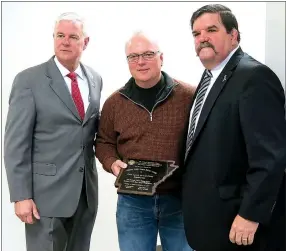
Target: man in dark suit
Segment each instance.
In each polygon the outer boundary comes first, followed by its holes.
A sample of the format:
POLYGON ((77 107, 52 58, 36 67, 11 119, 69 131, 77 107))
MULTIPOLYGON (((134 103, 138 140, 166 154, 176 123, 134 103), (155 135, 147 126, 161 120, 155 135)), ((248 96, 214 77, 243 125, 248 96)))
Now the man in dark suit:
MULTIPOLYGON (((261 251, 265 249, 269 230, 276 217, 276 203, 278 194, 281 190, 284 171, 286 164, 286 127, 284 109, 285 98, 282 86, 276 75, 266 66, 260 63, 242 51, 239 45, 240 35, 236 18, 228 8, 222 5, 215 4, 205 6, 196 11, 191 18, 191 27, 195 42, 196 53, 206 69, 196 92, 190 115, 186 144, 185 161, 185 171, 183 181, 183 208, 186 233, 189 244, 197 251, 221 251, 254 250, 261 251)), ((282 245, 273 250, 284 250, 282 245)))
POLYGON ((81 54, 87 47, 89 39, 84 28, 84 23, 81 18, 74 13, 63 13, 56 22, 54 33, 54 43, 55 55, 45 63, 27 69, 18 74, 14 81, 10 96, 4 143, 4 158, 10 192, 11 201, 15 203, 15 212, 21 221, 25 223, 27 251, 89 251, 90 239, 97 211, 98 190, 97 185, 97 173, 93 146, 99 118, 100 97, 102 86, 102 79, 96 72, 80 63, 81 54))

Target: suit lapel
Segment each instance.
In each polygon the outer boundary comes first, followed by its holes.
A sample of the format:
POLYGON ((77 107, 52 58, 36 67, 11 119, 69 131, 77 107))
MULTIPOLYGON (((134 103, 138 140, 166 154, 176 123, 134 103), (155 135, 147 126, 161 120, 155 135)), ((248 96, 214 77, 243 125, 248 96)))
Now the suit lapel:
POLYGON ((239 47, 226 65, 216 80, 206 99, 201 112, 195 132, 193 143, 194 145, 194 143, 201 131, 216 101, 224 87, 227 83, 231 76, 233 72, 233 71, 243 56, 243 52, 239 47))
POLYGON ((97 91, 96 88, 96 84, 92 74, 88 69, 81 64, 81 67, 87 79, 89 88, 89 105, 86 111, 85 117, 84 118, 83 125, 87 122, 92 115, 94 111, 94 107, 93 103, 96 99, 97 98, 96 95, 97 91))
POLYGON ((51 80, 49 84, 52 89, 55 93, 66 106, 81 123, 81 119, 76 108, 64 79, 56 65, 54 61, 54 57, 52 57, 47 63, 47 74, 46 74, 51 80))

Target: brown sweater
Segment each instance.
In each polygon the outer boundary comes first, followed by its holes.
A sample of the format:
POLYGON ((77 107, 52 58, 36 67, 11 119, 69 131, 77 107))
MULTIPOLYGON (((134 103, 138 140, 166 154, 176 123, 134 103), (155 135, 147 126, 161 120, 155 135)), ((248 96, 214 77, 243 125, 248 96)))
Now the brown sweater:
MULTIPOLYGON (((121 93, 126 93, 126 86, 113 94, 108 98, 104 104, 101 115, 96 143, 96 156, 102 164, 106 171, 111 172, 111 166, 118 158, 123 160, 132 158, 158 161, 161 160, 174 160, 177 165, 180 165, 182 154, 181 149, 185 143, 185 129, 188 122, 189 114, 195 88, 189 85, 177 82, 164 73, 166 81, 166 88, 172 90, 164 101, 160 102, 153 110, 152 114, 137 104, 133 102, 131 97, 121 93)), ((180 187, 180 178, 179 171, 170 177, 164 182, 158 186, 157 193, 165 193, 176 192, 180 187)))

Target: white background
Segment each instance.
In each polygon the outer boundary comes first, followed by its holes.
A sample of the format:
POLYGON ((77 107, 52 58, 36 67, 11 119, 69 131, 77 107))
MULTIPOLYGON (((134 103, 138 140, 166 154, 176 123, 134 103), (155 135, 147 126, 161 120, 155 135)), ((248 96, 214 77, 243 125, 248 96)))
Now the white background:
MULTIPOLYGON (((138 3, 132 2, 104 3, 94 2, 74 3, 70 2, 60 3, 55 2, 43 3, 32 2, 28 3, 2 3, 2 135, 3 137, 8 105, 8 101, 11 85, 16 74, 28 67, 47 61, 53 54, 53 41, 52 36, 54 25, 54 21, 61 12, 74 11, 86 18, 88 26, 87 31, 90 37, 90 43, 81 60, 92 67, 103 76, 104 88, 102 95, 102 103, 114 91, 126 83, 130 76, 125 58, 124 49, 125 42, 134 31, 142 29, 155 34, 164 55, 164 63, 163 70, 178 79, 188 83, 197 84, 203 70, 201 64, 195 54, 189 23, 192 13, 206 3, 193 2, 152 2, 138 3)), ((224 4, 232 9, 238 20, 241 37, 241 46, 243 50, 258 60, 271 66, 285 85, 285 3, 265 3, 245 2, 239 3, 229 2, 224 4), (271 36, 267 36, 270 31, 271 36)), ((116 191, 113 185, 115 179, 109 174, 104 172, 98 163, 99 181, 99 209, 91 241, 91 251, 118 251, 117 236, 115 220, 116 200, 116 191)), ((25 251, 24 225, 15 217, 13 206, 9 201, 9 195, 4 164, 2 169, 2 251, 25 251)))

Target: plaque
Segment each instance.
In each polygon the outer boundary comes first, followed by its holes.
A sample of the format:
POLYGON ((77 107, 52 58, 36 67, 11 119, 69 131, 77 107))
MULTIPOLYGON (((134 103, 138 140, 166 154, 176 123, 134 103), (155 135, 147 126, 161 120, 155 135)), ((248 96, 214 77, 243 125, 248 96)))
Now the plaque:
POLYGON ((163 182, 164 182, 167 177, 171 176, 174 171, 180 166, 174 165, 175 161, 153 161, 147 160, 129 159, 127 162, 127 168, 121 170, 115 182, 115 187, 118 187, 118 192, 123 193, 142 195, 147 195, 152 196, 156 191, 156 187, 163 182))

